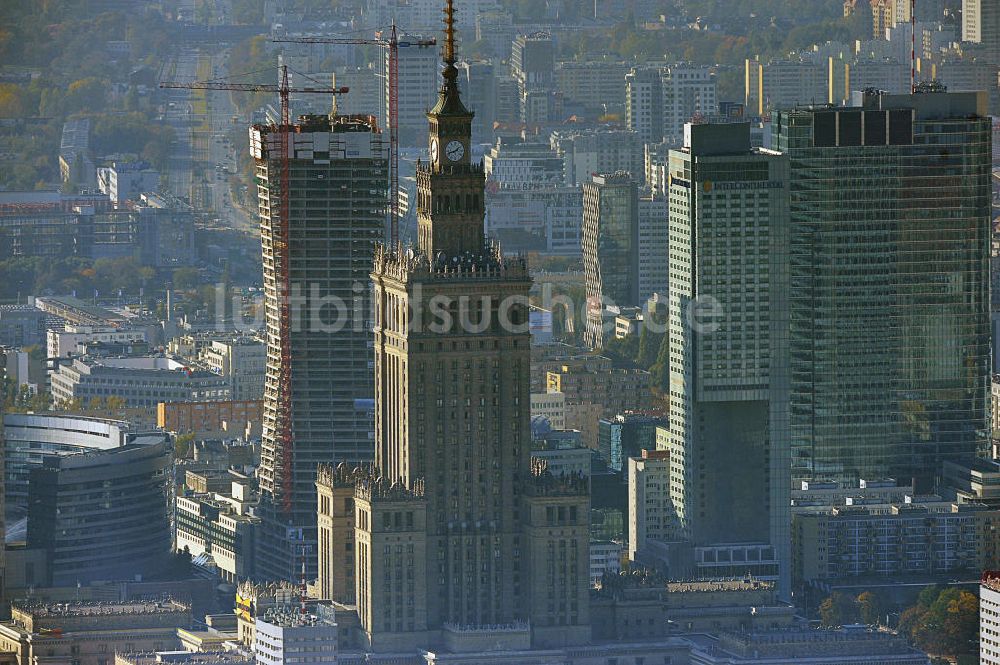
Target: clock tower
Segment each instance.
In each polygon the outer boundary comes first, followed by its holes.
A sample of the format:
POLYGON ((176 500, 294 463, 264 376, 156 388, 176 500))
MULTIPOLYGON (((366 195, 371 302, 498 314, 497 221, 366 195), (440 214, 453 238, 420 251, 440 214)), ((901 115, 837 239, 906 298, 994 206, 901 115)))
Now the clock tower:
POLYGON ((445 34, 443 80, 435 107, 427 114, 429 121, 429 161, 417 163, 417 182, 418 246, 431 258, 441 253, 449 257, 483 253, 485 248, 484 225, 485 204, 484 193, 485 178, 482 163, 473 164, 471 160, 471 138, 474 113, 466 108, 460 97, 454 42, 454 10, 450 2, 445 11, 445 34))
POLYGON ((453 0, 446 0, 443 84, 429 117, 429 159, 417 165, 419 241, 417 247, 377 245, 373 270, 375 385, 375 465, 357 477, 326 472, 326 510, 353 488, 353 510, 339 518, 321 515, 325 530, 344 529, 343 537, 331 536, 320 552, 341 552, 354 545, 354 590, 360 630, 359 643, 371 651, 397 653, 415 648, 451 651, 487 650, 500 643, 505 650, 585 644, 589 641, 589 496, 585 477, 555 477, 531 461, 529 293, 532 283, 525 257, 507 256, 484 236, 484 165, 470 161, 471 113, 460 99, 455 65, 453 0))

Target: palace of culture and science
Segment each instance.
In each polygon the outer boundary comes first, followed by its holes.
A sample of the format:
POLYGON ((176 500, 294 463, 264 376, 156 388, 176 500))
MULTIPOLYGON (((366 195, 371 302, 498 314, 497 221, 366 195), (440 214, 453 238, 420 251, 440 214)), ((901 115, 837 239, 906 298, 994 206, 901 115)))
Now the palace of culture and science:
POLYGON ((532 284, 525 258, 505 256, 485 239, 484 166, 470 161, 473 114, 460 98, 454 41, 454 10, 451 0, 446 7, 443 83, 429 118, 429 160, 417 165, 418 247, 378 247, 374 261, 376 432, 374 468, 321 467, 318 474, 319 592, 354 618, 340 621, 341 642, 366 653, 365 662, 478 664, 516 662, 544 653, 547 662, 606 662, 607 654, 624 650, 660 658, 678 648, 672 640, 600 646, 591 644, 589 564, 589 486, 586 477, 555 476, 530 456, 528 292, 532 284))
POLYGON ((470 161, 472 114, 460 99, 454 42, 454 9, 450 0, 446 9, 443 81, 435 107, 429 112, 429 161, 417 163, 419 245, 377 248, 374 264, 376 432, 374 471, 322 468, 318 477, 320 591, 331 600, 355 605, 359 621, 359 647, 374 653, 432 649, 452 652, 563 647, 590 642, 588 546, 589 494, 586 478, 553 476, 530 459, 528 292, 532 283, 523 257, 506 257, 484 237, 484 166, 470 161))

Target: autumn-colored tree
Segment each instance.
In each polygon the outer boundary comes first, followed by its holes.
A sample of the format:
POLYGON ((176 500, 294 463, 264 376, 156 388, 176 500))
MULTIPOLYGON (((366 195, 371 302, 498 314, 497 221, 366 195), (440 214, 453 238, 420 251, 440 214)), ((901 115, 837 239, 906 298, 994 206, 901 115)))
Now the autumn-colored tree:
POLYGON ((95 77, 88 77, 69 83, 64 101, 66 113, 88 112, 100 111, 105 107, 107 96, 107 82, 95 77))
POLYGON ((15 118, 22 117, 29 114, 26 104, 25 93, 18 84, 0 84, 0 117, 5 118, 15 118))
POLYGON ((930 587, 921 593, 916 605, 904 611, 900 618, 898 630, 920 649, 935 654, 953 656, 975 653, 979 620, 978 600, 974 594, 957 588, 930 587))
POLYGON ((979 626, 979 600, 974 594, 963 590, 948 601, 945 611, 943 624, 945 636, 949 647, 948 653, 955 655, 976 652, 977 639, 979 626))
POLYGON ((881 599, 874 593, 870 591, 866 591, 857 596, 857 602, 861 618, 864 623, 871 625, 878 624, 883 611, 881 599))
POLYGON ((859 609, 857 599, 840 591, 834 592, 821 603, 819 610, 822 626, 833 627, 856 623, 859 617, 859 609))
POLYGON ((107 410, 110 412, 115 413, 121 412, 127 405, 127 400, 120 396, 116 395, 112 395, 107 397, 105 401, 107 410))
POLYGON ((193 433, 185 433, 175 437, 174 443, 175 459, 185 459, 189 456, 193 442, 195 437, 193 433))

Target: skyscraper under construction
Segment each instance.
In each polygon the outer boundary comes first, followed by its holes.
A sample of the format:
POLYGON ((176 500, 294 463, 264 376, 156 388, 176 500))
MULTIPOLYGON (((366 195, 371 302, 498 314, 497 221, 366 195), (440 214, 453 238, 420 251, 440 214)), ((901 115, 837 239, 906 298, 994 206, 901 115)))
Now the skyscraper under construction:
POLYGON ((373 454, 373 374, 372 370, 370 272, 375 244, 384 237, 388 175, 388 146, 374 119, 366 116, 303 116, 285 132, 273 126, 255 125, 250 130, 251 149, 255 162, 262 244, 267 354, 262 453, 259 477, 264 503, 265 529, 258 555, 258 569, 269 578, 298 579, 304 551, 311 571, 315 571, 316 493, 314 482, 318 463, 371 461, 373 454), (282 147, 282 137, 287 136, 287 156, 282 147))

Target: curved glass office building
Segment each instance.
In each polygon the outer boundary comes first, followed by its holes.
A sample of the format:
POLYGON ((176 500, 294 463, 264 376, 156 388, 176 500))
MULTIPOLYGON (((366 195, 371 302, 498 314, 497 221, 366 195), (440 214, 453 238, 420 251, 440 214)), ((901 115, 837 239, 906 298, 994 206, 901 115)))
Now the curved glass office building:
POLYGON ((27 546, 45 550, 50 573, 46 582, 48 586, 68 586, 98 580, 131 580, 161 572, 171 552, 171 535, 168 515, 173 452, 168 440, 140 438, 129 444, 112 450, 46 457, 41 466, 30 471, 27 546))

